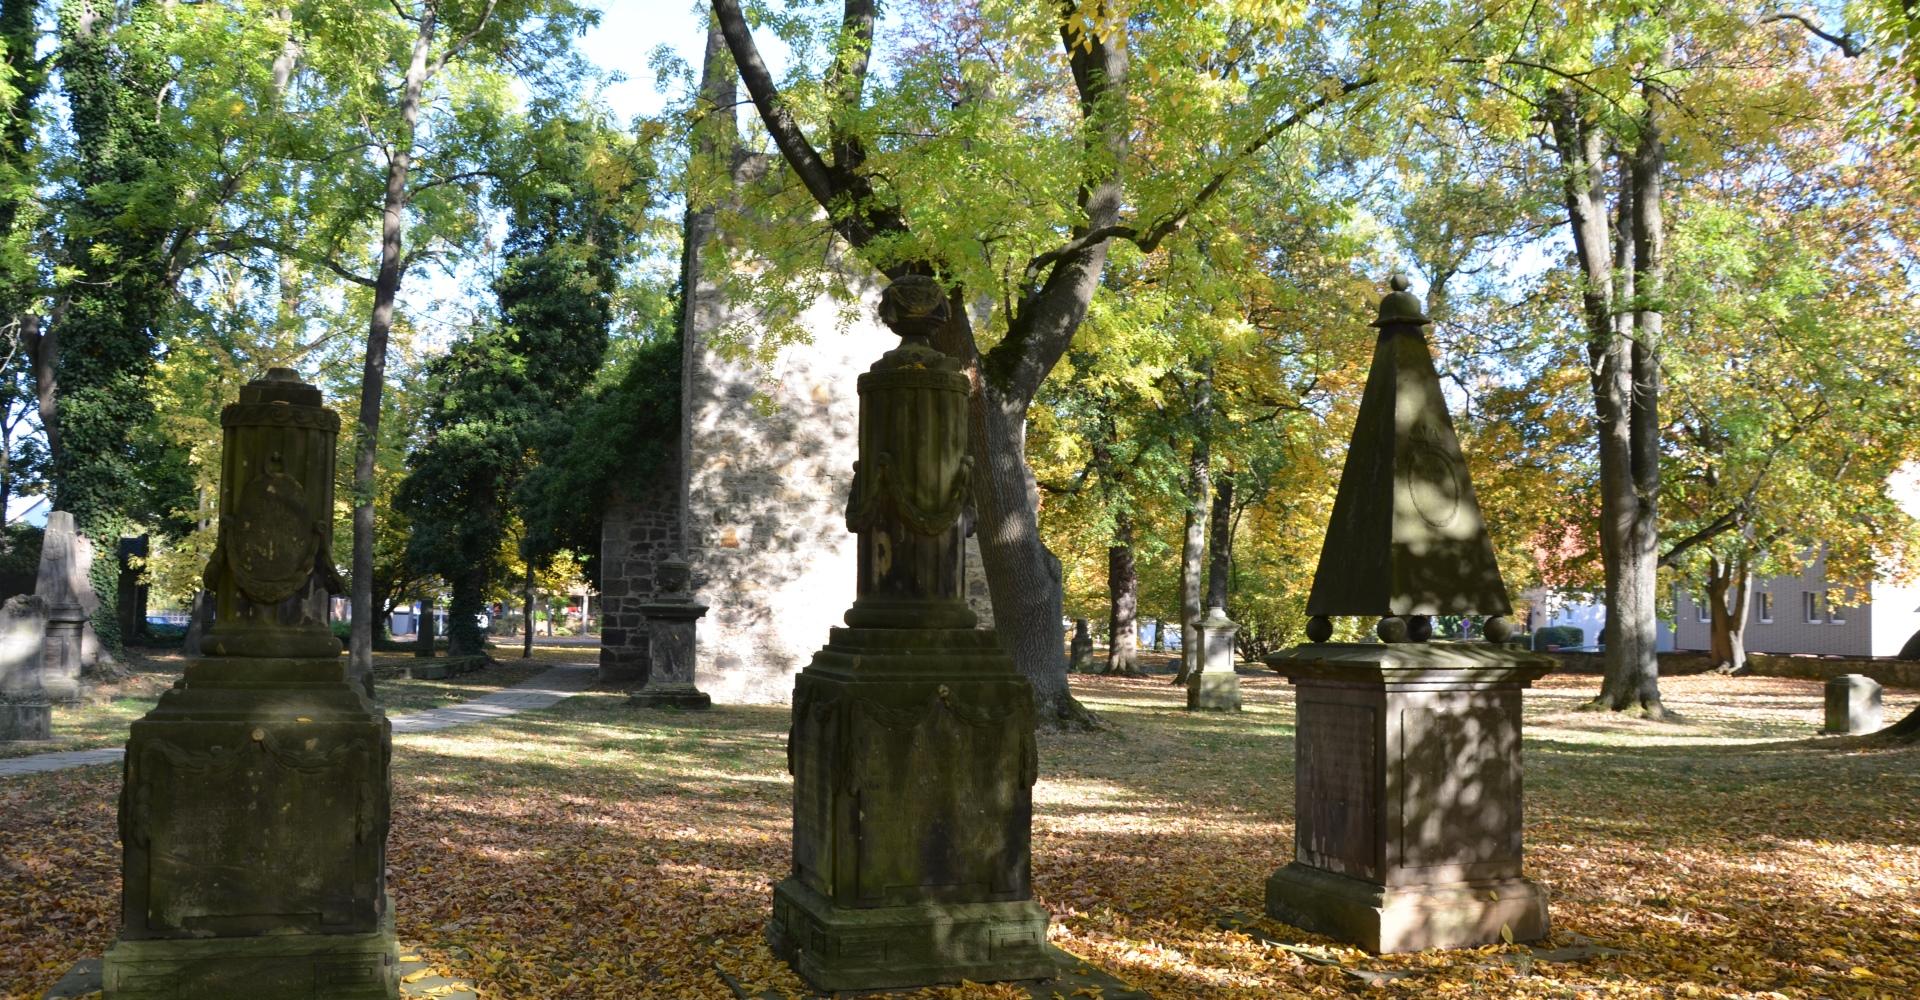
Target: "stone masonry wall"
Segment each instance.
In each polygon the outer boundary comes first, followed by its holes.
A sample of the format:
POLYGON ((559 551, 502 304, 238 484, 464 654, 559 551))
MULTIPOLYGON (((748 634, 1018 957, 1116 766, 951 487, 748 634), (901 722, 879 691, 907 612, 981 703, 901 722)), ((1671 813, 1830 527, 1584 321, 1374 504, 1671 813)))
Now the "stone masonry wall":
POLYGON ((679 475, 677 464, 670 462, 663 475, 631 494, 613 497, 607 507, 603 526, 601 560, 601 627, 600 680, 634 687, 646 677, 649 633, 636 606, 654 593, 654 569, 657 562, 672 557, 681 543, 678 510, 679 475))

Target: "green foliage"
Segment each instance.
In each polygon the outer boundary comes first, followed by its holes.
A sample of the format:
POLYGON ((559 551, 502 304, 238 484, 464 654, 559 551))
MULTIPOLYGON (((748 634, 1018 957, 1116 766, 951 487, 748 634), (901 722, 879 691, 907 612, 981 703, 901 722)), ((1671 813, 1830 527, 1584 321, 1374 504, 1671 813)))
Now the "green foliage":
POLYGON ((1532 635, 1535 648, 1543 650, 1550 646, 1561 647, 1581 646, 1586 642, 1584 630, 1576 626, 1547 626, 1536 630, 1532 635))

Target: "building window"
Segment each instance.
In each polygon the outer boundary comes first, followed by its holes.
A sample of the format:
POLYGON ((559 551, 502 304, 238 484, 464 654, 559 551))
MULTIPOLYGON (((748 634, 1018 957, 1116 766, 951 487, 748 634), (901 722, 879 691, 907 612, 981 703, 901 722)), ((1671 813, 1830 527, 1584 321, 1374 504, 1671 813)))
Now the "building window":
POLYGON ((1755 594, 1756 605, 1756 618, 1759 623, 1773 623, 1773 601, 1771 593, 1762 591, 1755 594))
POLYGON ((1822 595, 1822 602, 1826 607, 1826 620, 1831 624, 1846 624, 1844 609, 1832 600, 1832 593, 1822 595))
POLYGON ((1824 594, 1819 592, 1810 592, 1803 592, 1803 618, 1805 623, 1810 624, 1822 623, 1825 617, 1823 612, 1824 594))
POLYGON ((1702 597, 1695 597, 1694 602, 1696 610, 1697 621, 1703 623, 1711 621, 1710 607, 1708 602, 1708 598, 1702 597))

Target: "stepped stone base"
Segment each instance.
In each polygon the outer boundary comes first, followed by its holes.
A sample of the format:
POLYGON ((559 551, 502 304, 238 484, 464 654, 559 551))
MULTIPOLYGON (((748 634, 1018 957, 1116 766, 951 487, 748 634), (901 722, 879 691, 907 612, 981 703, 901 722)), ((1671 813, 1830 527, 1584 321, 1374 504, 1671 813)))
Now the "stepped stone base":
POLYGON ((51 704, 47 702, 0 702, 0 742, 19 741, 42 741, 51 739, 51 704))
POLYGON ((686 710, 703 710, 711 707, 711 697, 691 685, 650 684, 629 694, 628 704, 648 708, 674 708, 686 710))
POLYGON ((1387 887, 1293 862, 1269 877, 1266 888, 1266 911, 1272 917, 1299 928, 1354 944, 1376 954, 1410 952, 1433 948, 1466 948, 1502 942, 1540 940, 1550 933, 1547 889, 1525 878, 1504 878, 1457 884, 1387 887))
POLYGON ((927 903, 873 908, 838 907, 797 879, 789 878, 775 886, 773 918, 766 933, 772 950, 818 991, 874 990, 944 983, 1044 979, 1059 975, 1059 968, 1046 940, 1049 915, 1043 906, 1031 900, 976 903, 927 903))
POLYGON ((117 940, 105 953, 102 973, 105 996, 111 1000, 176 1000, 189 995, 196 1000, 247 1000, 267 996, 288 1000, 392 1000, 400 996, 398 952, 389 902, 386 918, 377 930, 356 934, 269 935, 242 937, 117 940))
POLYGON ((1187 706, 1188 710, 1211 711, 1239 711, 1243 706, 1237 674, 1230 669, 1223 671, 1208 669, 1190 675, 1187 687, 1187 706))

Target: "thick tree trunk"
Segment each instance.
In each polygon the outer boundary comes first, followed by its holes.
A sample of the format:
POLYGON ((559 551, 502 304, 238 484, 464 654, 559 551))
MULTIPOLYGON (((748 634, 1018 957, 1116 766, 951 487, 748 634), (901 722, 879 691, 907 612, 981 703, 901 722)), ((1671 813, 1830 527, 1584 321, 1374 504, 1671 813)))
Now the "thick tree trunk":
POLYGON ((38 317, 30 314, 23 318, 23 336, 26 340, 30 354, 37 408, 47 444, 49 465, 53 464, 60 453, 61 437, 58 416, 58 395, 57 376, 59 353, 59 324, 43 328, 38 317))
POLYGON ((1231 530, 1234 484, 1230 475, 1222 475, 1215 487, 1210 516, 1208 589, 1206 604, 1208 608, 1227 608, 1229 599, 1231 562, 1231 530))
POLYGON ((1595 706, 1613 710, 1637 709, 1661 718, 1656 657, 1658 528, 1655 504, 1658 487, 1657 341, 1661 321, 1657 304, 1663 258, 1658 135, 1643 135, 1644 151, 1623 165, 1618 186, 1618 217, 1610 222, 1604 183, 1605 138, 1583 112, 1576 91, 1564 90, 1549 104, 1549 119, 1563 172, 1563 197, 1582 278, 1583 315, 1586 322, 1600 469, 1600 540, 1608 615, 1603 633, 1605 678, 1595 706))
POLYGON ((1027 403, 1023 400, 1007 397, 989 387, 973 397, 970 446, 975 472, 975 498, 979 519, 977 529, 998 637, 1034 688, 1037 716, 1042 724, 1085 723, 1091 716, 1072 699, 1067 682, 1067 660, 1061 639, 1061 624, 1064 618, 1060 562, 1042 542, 1037 523, 1037 486, 1025 458, 1027 403))
POLYGON ((1200 645, 1198 622, 1203 616, 1203 564, 1211 488, 1210 479, 1211 465, 1209 424, 1212 406, 1210 368, 1203 365, 1195 390, 1192 409, 1193 442, 1190 451, 1181 563, 1181 622, 1182 652, 1179 669, 1173 683, 1182 686, 1192 673, 1199 669, 1200 645))
POLYGON ((429 3, 423 9, 401 95, 401 127, 388 149, 388 167, 382 217, 381 261, 376 280, 363 373, 355 441, 351 613, 349 674, 372 693, 373 598, 372 593, 375 534, 374 481, 388 342, 401 276, 411 154, 423 90, 429 71, 429 54, 437 22, 437 6, 429 3))
POLYGON ((1109 634, 1109 649, 1105 674, 1133 675, 1138 673, 1138 579, 1132 547, 1133 527, 1131 517, 1123 513, 1117 517, 1115 543, 1109 547, 1108 580, 1110 599, 1109 634))
POLYGON ((455 575, 451 581, 448 618, 449 658, 481 656, 485 654, 485 637, 477 618, 484 608, 484 590, 486 581, 482 574, 466 571, 455 575))
POLYGON ((435 655, 434 603, 431 597, 423 594, 420 600, 420 611, 416 631, 415 656, 430 658, 435 655))
POLYGON ((1746 671, 1745 629, 1748 619, 1748 597, 1751 576, 1745 570, 1743 560, 1728 563, 1715 559, 1711 561, 1707 585, 1707 604, 1710 616, 1710 652, 1716 669, 1724 672, 1738 674, 1746 671))

